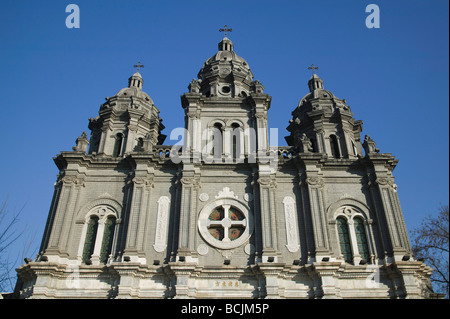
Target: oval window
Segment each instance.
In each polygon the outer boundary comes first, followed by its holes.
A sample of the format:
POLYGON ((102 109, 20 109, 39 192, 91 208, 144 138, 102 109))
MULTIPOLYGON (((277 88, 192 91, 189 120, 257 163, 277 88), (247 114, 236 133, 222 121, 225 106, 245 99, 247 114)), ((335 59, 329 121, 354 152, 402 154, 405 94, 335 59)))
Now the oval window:
POLYGON ((224 93, 230 93, 231 90, 229 86, 223 86, 221 90, 223 94, 224 93))

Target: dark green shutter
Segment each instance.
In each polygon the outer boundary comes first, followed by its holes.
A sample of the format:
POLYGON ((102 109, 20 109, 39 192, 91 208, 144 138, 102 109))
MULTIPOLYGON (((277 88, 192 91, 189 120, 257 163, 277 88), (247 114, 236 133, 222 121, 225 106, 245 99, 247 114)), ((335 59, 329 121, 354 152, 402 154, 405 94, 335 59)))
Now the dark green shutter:
POLYGON ((82 261, 85 263, 90 259, 93 253, 95 244, 98 226, 98 217, 92 215, 88 222, 86 236, 82 258, 82 261))
POLYGON ((353 261, 353 257, 350 240, 348 227, 346 219, 340 217, 338 218, 337 219, 337 225, 339 240, 342 255, 343 255, 345 262, 351 263, 353 261))

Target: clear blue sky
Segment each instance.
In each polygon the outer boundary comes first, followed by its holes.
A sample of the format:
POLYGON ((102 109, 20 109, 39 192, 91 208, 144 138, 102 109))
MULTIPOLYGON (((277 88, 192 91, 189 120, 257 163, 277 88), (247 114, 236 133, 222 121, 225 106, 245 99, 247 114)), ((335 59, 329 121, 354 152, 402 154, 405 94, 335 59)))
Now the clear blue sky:
POLYGON ((166 126, 165 134, 184 124, 180 98, 192 79, 196 77, 204 61, 217 52, 217 45, 223 35, 217 30, 226 24, 234 29, 230 36, 238 54, 247 60, 255 76, 265 87, 265 92, 273 96, 269 119, 270 127, 279 127, 279 145, 285 145, 284 138, 291 112, 308 90, 307 83, 311 73, 306 67, 313 63, 319 67, 318 73, 324 81, 324 86, 339 97, 347 99, 356 119, 364 121, 362 136, 369 133, 383 153, 393 153, 400 161, 394 172, 408 231, 418 225, 425 215, 436 211, 440 205, 448 204, 449 184, 449 15, 448 1, 438 0, 407 1, 363 0, 267 1, 161 1, 92 1, 82 0, 60 1, 34 1, 2 0, 0 6, 0 137, 0 166, 2 170, 0 184, 0 203, 8 197, 9 211, 17 211, 23 208, 18 228, 26 227, 28 233, 34 235, 34 246, 39 247, 53 193, 53 187, 58 171, 51 158, 61 151, 70 151, 80 133, 87 130, 88 118, 97 116, 99 107, 106 96, 112 96, 127 85, 127 78, 136 71, 132 66, 140 60, 143 64, 144 90, 152 97, 166 126), (376 3, 380 9, 381 24, 379 29, 367 29, 365 7, 370 3, 376 3), (66 29, 66 5, 76 3, 81 11, 79 29, 66 29))

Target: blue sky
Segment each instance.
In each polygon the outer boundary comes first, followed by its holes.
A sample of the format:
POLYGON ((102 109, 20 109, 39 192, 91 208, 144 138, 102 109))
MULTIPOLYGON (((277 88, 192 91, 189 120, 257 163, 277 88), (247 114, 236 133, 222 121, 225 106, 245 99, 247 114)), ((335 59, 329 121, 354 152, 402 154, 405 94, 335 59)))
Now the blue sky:
MULTIPOLYGON (((217 44, 224 35, 217 31, 226 24, 234 29, 229 36, 234 43, 235 51, 248 62, 256 79, 261 81, 273 99, 269 115, 269 126, 279 128, 279 145, 285 145, 286 128, 293 109, 308 91, 307 82, 311 74, 307 67, 313 63, 319 67, 318 73, 324 81, 324 86, 338 97, 347 99, 356 119, 364 121, 362 137, 367 134, 373 138, 382 152, 394 154, 400 161, 394 172, 408 231, 417 226, 425 215, 436 212, 440 205, 448 204, 449 130, 449 15, 448 1, 437 0, 407 1, 363 0, 271 1, 155 1, 88 1, 82 0, 60 1, 20 1, 2 0, 0 7, 0 120, 0 166, 2 170, 0 185, 0 204, 8 197, 8 209, 12 212, 22 211, 19 227, 35 237, 32 245, 39 246, 53 194, 53 187, 58 171, 51 158, 61 151, 71 151, 76 139, 87 127, 89 118, 97 116, 100 104, 126 86, 128 77, 135 72, 133 65, 140 61, 146 66, 141 72, 144 79, 144 90, 150 95, 161 112, 166 134, 184 123, 180 99, 192 79, 196 77, 204 61, 217 52, 217 44), (380 7, 380 29, 368 29, 365 24, 367 14, 364 9, 371 2, 380 7), (64 9, 72 2, 80 7, 80 29, 68 29, 65 24, 67 14, 64 9)), ((17 242, 18 249, 25 244, 17 242)))

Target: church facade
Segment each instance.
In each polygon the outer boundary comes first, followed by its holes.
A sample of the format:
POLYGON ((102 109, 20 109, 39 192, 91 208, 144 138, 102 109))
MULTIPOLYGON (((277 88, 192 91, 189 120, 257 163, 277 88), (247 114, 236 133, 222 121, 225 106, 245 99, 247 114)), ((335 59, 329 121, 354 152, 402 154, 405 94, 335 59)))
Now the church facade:
POLYGON ((233 42, 225 36, 218 46, 218 52, 204 63, 196 79, 192 80, 181 99, 185 117, 185 129, 180 131, 183 137, 179 145, 165 145, 162 120, 152 98, 143 91, 143 79, 139 71, 130 77, 127 86, 102 104, 97 117, 89 119, 90 137, 85 132, 77 139, 72 151, 61 152, 54 159, 59 172, 39 254, 18 269, 17 292, 20 298, 427 298, 432 294, 430 282, 431 268, 413 257, 392 173, 398 161, 391 154, 381 153, 369 135, 361 139, 362 121, 356 120, 346 102, 324 88, 324 81, 314 72, 308 83, 309 90, 294 109, 287 127, 287 147, 270 147, 269 141, 268 112, 272 101, 260 82, 255 80, 247 62, 235 53, 233 42))

